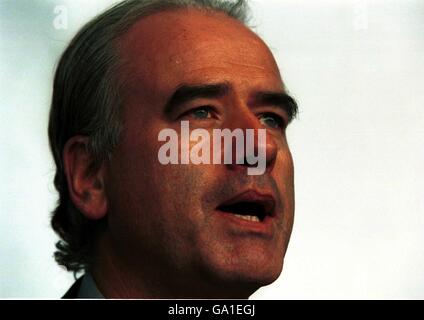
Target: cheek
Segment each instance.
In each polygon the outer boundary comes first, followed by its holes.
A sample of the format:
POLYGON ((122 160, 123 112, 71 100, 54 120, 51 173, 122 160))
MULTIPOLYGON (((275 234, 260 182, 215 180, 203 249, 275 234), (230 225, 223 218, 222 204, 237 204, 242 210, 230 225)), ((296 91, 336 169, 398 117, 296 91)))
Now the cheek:
POLYGON ((124 157, 117 157, 110 170, 111 174, 109 195, 110 209, 109 217, 111 229, 128 243, 143 243, 146 247, 146 251, 150 247, 166 249, 171 243, 175 246, 182 245, 187 248, 187 243, 193 243, 196 231, 199 227, 200 203, 201 195, 204 190, 208 173, 199 166, 185 165, 161 165, 157 158, 157 152, 159 145, 150 145, 146 144, 142 147, 119 151, 124 157))

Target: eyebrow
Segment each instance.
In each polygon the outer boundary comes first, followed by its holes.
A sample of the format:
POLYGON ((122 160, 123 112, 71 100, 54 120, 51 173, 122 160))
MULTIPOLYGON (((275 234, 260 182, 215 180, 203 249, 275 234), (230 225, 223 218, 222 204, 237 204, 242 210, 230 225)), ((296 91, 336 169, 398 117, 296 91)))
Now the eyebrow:
POLYGON ((276 106, 280 108, 287 113, 290 122, 297 117, 299 108, 297 103, 295 99, 287 93, 283 92, 261 92, 256 95, 255 102, 259 104, 266 105, 272 105, 276 106))
POLYGON ((229 90, 229 85, 224 83, 220 83, 218 84, 196 85, 183 85, 178 88, 167 102, 165 106, 165 113, 169 114, 172 110, 180 105, 192 100, 200 98, 218 98, 226 95, 229 90))
MULTIPOLYGON (((192 100, 200 98, 219 98, 226 95, 230 89, 230 85, 226 83, 218 83, 216 84, 194 85, 183 85, 179 86, 167 102, 165 106, 165 113, 168 114, 174 109, 183 104, 192 100)), ((298 105, 294 98, 285 92, 281 92, 263 91, 265 92, 260 92, 255 95, 255 102, 259 104, 274 105, 278 107, 287 113, 289 118, 290 123, 298 114, 298 105)))

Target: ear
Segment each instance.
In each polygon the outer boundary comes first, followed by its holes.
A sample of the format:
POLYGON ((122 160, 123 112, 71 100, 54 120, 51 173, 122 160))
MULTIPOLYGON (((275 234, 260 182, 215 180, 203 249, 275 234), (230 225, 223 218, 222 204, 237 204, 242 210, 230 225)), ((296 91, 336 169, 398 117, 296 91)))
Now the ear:
POLYGON ((103 165, 96 166, 93 156, 88 151, 88 137, 80 136, 76 136, 68 140, 64 148, 63 154, 64 168, 67 179, 67 184, 71 199, 74 204, 87 219, 96 220, 103 218, 107 212, 107 199, 105 190, 104 179, 105 170, 103 165))

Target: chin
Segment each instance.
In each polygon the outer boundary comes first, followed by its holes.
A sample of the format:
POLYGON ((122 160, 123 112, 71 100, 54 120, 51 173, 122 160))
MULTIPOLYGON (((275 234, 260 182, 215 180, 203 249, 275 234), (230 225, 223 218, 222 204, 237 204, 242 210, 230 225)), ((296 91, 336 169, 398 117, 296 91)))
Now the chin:
POLYGON ((256 265, 248 264, 242 264, 237 266, 231 265, 220 266, 209 271, 211 276, 210 281, 217 285, 217 290, 221 293, 217 294, 218 298, 233 299, 246 299, 260 288, 271 284, 277 280, 282 272, 283 265, 281 262, 274 264, 254 264, 256 265))
POLYGON ((247 270, 246 271, 244 267, 242 270, 233 270, 232 272, 234 280, 243 283, 249 283, 258 287, 266 286, 271 284, 277 280, 280 275, 282 271, 282 264, 277 266, 272 266, 268 268, 265 266, 261 266, 247 270))

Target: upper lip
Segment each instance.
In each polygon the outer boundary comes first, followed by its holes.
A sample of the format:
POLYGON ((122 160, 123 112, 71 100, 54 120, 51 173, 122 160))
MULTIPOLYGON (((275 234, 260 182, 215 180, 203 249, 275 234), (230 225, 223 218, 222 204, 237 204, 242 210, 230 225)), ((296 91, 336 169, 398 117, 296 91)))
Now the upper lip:
POLYGON ((220 204, 217 208, 219 209, 223 207, 230 206, 238 203, 247 202, 255 204, 260 206, 265 216, 275 216, 276 209, 275 211, 276 204, 275 197, 270 193, 261 193, 260 191, 253 189, 248 190, 244 191, 220 204))

